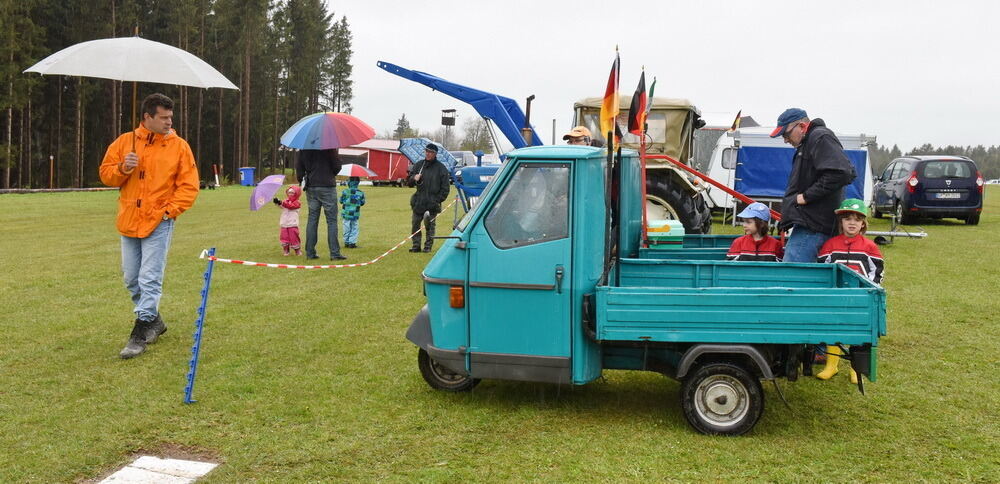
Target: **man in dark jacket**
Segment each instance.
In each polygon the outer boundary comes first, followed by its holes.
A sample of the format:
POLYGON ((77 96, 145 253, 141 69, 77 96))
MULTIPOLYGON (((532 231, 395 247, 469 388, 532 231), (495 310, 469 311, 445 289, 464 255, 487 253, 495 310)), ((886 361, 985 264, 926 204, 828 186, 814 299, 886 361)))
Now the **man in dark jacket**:
POLYGON ((856 172, 836 135, 818 118, 811 121, 804 110, 790 107, 779 116, 776 129, 770 134, 773 139, 781 135, 785 141, 796 148, 790 174, 782 204, 780 230, 793 229, 786 243, 784 257, 784 262, 815 262, 819 248, 833 235, 836 223, 835 211, 844 198, 844 188, 856 178, 856 172))
POLYGON ((299 150, 296 161, 296 174, 301 183, 304 179, 304 190, 307 194, 308 210, 305 250, 307 259, 319 259, 315 249, 317 242, 317 232, 321 209, 325 212, 326 218, 330 256, 330 260, 343 260, 347 258, 341 254, 338 238, 337 215, 338 211, 337 204, 336 182, 335 178, 341 167, 337 151, 333 149, 323 150, 305 150, 299 150))
POLYGON ((447 168, 437 158, 438 147, 432 143, 428 143, 425 149, 425 159, 414 164, 410 169, 408 180, 408 186, 416 186, 416 190, 411 197, 410 203, 412 211, 411 223, 412 245, 410 252, 421 252, 421 222, 423 222, 426 239, 423 245, 423 252, 431 252, 436 225, 435 220, 436 215, 441 212, 441 203, 447 199, 450 189, 450 177, 447 168))

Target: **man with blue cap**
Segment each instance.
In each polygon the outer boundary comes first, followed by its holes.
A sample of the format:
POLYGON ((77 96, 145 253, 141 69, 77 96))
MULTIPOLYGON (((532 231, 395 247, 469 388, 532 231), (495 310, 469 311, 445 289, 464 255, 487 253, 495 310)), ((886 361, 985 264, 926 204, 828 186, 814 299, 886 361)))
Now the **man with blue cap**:
POLYGON ((819 248, 832 236, 836 225, 836 216, 834 212, 844 198, 844 188, 856 178, 856 171, 845 153, 839 140, 820 118, 810 120, 805 111, 799 108, 789 108, 778 117, 777 126, 770 135, 773 139, 782 136, 785 142, 796 148, 785 194, 782 202, 780 230, 792 230, 785 245, 784 262, 815 262, 819 248))

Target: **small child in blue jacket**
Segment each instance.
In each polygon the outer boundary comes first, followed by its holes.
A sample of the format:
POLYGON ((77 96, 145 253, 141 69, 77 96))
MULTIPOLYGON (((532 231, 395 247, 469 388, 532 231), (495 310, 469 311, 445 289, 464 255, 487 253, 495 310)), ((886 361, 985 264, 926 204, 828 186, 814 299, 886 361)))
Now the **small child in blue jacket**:
POLYGON ((342 208, 341 215, 343 222, 344 246, 347 248, 357 248, 357 242, 359 231, 358 224, 360 216, 360 210, 361 206, 365 205, 365 195, 363 191, 358 188, 360 181, 360 177, 350 177, 348 183, 348 188, 341 192, 340 201, 342 208))

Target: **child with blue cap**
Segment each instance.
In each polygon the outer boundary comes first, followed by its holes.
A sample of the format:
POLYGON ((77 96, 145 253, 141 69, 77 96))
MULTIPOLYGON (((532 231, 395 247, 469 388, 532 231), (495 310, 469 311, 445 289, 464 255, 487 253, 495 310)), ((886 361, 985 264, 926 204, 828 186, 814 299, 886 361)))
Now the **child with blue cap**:
POLYGON ((770 210, 764 203, 755 202, 750 204, 736 216, 741 219, 745 235, 735 240, 728 251, 726 259, 734 261, 753 261, 780 262, 783 255, 783 249, 781 243, 776 239, 768 235, 768 223, 770 219, 770 210))

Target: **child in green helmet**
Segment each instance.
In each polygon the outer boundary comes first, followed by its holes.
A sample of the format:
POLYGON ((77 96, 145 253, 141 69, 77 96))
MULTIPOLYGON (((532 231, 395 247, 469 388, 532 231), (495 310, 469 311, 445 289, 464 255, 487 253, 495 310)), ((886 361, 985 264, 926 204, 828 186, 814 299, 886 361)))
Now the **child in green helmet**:
MULTIPOLYGON (((868 208, 863 201, 858 199, 845 199, 836 211, 838 235, 828 240, 819 251, 818 262, 843 264, 875 283, 880 285, 884 274, 884 261, 877 245, 871 240, 864 237, 867 227, 868 208)), ((837 373, 840 352, 837 346, 827 346, 828 356, 825 369, 816 375, 820 379, 827 380, 837 373)), ((857 373, 851 369, 851 383, 857 383, 857 373)))

